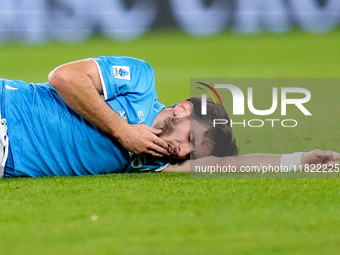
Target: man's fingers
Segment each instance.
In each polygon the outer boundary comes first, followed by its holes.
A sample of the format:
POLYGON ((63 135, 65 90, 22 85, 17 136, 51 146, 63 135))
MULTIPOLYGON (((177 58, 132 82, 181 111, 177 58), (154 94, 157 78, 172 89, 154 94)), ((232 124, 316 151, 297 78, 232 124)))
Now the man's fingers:
POLYGON ((166 149, 162 147, 157 145, 155 143, 151 145, 149 149, 161 155, 162 156, 166 155, 168 156, 171 154, 168 151, 168 145, 166 142, 166 149))
POLYGON ((169 156, 168 148, 169 146, 167 142, 163 139, 158 136, 163 131, 156 129, 152 128, 144 124, 139 125, 131 125, 132 129, 132 132, 130 132, 130 138, 125 140, 124 146, 129 150, 134 153, 138 154, 147 153, 159 157, 165 156, 169 156))
MULTIPOLYGON (((168 145, 169 147, 168 143, 161 138, 160 139, 157 135, 162 133, 162 131, 161 130, 149 127, 148 128, 148 129, 150 132, 154 134, 153 139, 151 141, 155 144, 161 147, 166 151, 168 150, 168 145)), ((154 148, 153 148, 154 150, 156 149, 154 148)), ((162 151, 159 151, 163 153, 162 151)), ((158 151, 157 149, 155 150, 158 151)))
POLYGON ((329 151, 314 150, 314 152, 313 150, 315 156, 319 158, 322 158, 331 157, 333 152, 329 151))
POLYGON ((152 150, 150 150, 149 149, 148 154, 152 154, 151 155, 156 157, 160 157, 160 158, 164 156, 165 155, 163 155, 152 150))
POLYGON ((144 128, 156 135, 158 135, 162 133, 162 130, 153 128, 148 126, 144 124, 142 125, 146 127, 144 128))
POLYGON ((162 132, 162 130, 153 128, 151 127, 149 127, 149 129, 152 133, 156 135, 160 135, 162 132))
POLYGON ((325 158, 327 158, 331 161, 339 161, 340 159, 340 154, 332 151, 324 151, 319 154, 319 155, 325 158))
POLYGON ((153 142, 160 147, 166 151, 168 150, 168 143, 164 140, 156 136, 153 142))
POLYGON ((327 166, 328 166, 329 169, 335 169, 339 170, 339 162, 337 161, 333 161, 335 162, 328 162, 327 166))
MULTIPOLYGON (((171 154, 168 152, 168 148, 169 146, 167 142, 161 138, 160 138, 156 135, 154 133, 152 139, 150 139, 151 142, 148 148, 156 153, 161 156, 165 156, 164 155, 168 156, 171 154)), ((157 129, 152 129, 155 130, 157 129)))
POLYGON ((335 161, 340 160, 340 154, 332 151, 327 151, 315 150, 314 152, 313 150, 313 155, 320 161, 326 163, 324 162, 331 161, 335 161))
POLYGON ((340 153, 333 152, 332 157, 333 155, 333 160, 338 161, 340 160, 340 153))
MULTIPOLYGON (((157 135, 161 134, 162 132, 161 130, 150 127, 145 125, 146 130, 147 130, 154 134, 153 139, 151 141, 155 144, 161 147, 167 151, 168 147, 168 143, 164 140, 158 137, 157 135)), ((157 152, 159 150, 157 148, 156 150, 157 152)), ((163 151, 159 151, 160 152, 164 153, 163 152, 163 151)))

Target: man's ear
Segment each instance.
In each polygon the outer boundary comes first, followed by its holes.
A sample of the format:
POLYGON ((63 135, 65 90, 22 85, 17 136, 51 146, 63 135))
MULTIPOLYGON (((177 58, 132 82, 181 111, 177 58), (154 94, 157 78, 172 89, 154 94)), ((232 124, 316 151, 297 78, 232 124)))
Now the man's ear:
POLYGON ((173 110, 174 116, 181 117, 185 117, 190 116, 192 105, 192 103, 188 101, 184 101, 179 103, 174 107, 174 112, 173 110))

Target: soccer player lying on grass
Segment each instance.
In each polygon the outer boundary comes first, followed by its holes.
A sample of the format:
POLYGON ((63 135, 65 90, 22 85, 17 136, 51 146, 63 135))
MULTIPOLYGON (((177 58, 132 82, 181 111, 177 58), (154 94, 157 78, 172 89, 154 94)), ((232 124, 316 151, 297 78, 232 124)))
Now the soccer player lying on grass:
MULTIPOLYGON (((131 172, 144 170, 159 171, 166 167, 166 171, 189 171, 188 163, 167 165, 170 160, 184 160, 189 158, 190 150, 193 158, 200 158, 211 155, 222 158, 216 158, 236 165, 256 162, 280 164, 280 156, 271 155, 230 157, 237 155, 238 151, 230 127, 214 129, 208 128, 209 118, 203 119, 192 113, 199 111, 200 103, 198 98, 183 101, 172 107, 167 108, 157 101, 154 73, 152 69, 145 61, 133 58, 116 56, 104 57, 76 61, 58 67, 51 72, 46 83, 36 84, 28 84, 23 81, 0 79, 1 108, 0 145, 0 177, 27 177, 65 175, 92 175, 116 172, 131 172), (190 123, 194 128, 190 133, 190 123)), ((325 152, 311 152, 302 156, 302 162, 307 164, 319 162, 331 163, 338 159, 336 154, 325 152)), ((222 106, 210 109, 220 118, 227 118, 227 114, 222 106)), ((216 116, 209 113, 210 117, 216 116)))

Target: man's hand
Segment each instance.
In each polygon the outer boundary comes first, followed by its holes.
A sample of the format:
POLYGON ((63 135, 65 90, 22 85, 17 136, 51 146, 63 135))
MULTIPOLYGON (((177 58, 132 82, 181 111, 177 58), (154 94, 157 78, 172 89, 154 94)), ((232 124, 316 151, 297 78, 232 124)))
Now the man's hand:
POLYGON ((129 127, 123 131, 121 133, 118 138, 121 144, 128 150, 136 154, 140 154, 145 153, 150 154, 157 157, 161 157, 171 155, 168 151, 168 144, 162 139, 157 136, 161 133, 161 130, 155 129, 148 126, 144 124, 140 124, 136 125, 129 125, 129 127))
POLYGON ((340 154, 332 151, 313 150, 313 151, 306 153, 303 154, 301 159, 301 163, 303 167, 306 165, 328 165, 326 166, 330 169, 340 168, 339 167, 340 154))

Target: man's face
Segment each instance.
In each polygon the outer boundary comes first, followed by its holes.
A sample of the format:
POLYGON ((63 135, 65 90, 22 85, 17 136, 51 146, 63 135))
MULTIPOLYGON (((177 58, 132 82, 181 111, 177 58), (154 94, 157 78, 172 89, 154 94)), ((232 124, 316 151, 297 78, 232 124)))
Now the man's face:
POLYGON ((210 155, 212 151, 213 145, 206 140, 208 139, 204 137, 204 132, 208 129, 196 121, 190 119, 190 117, 180 118, 172 117, 166 119, 156 127, 162 130, 162 134, 159 136, 162 138, 169 144, 170 157, 176 159, 189 159, 190 154, 193 159, 202 157, 210 155), (190 131, 190 123, 192 127, 190 131))

